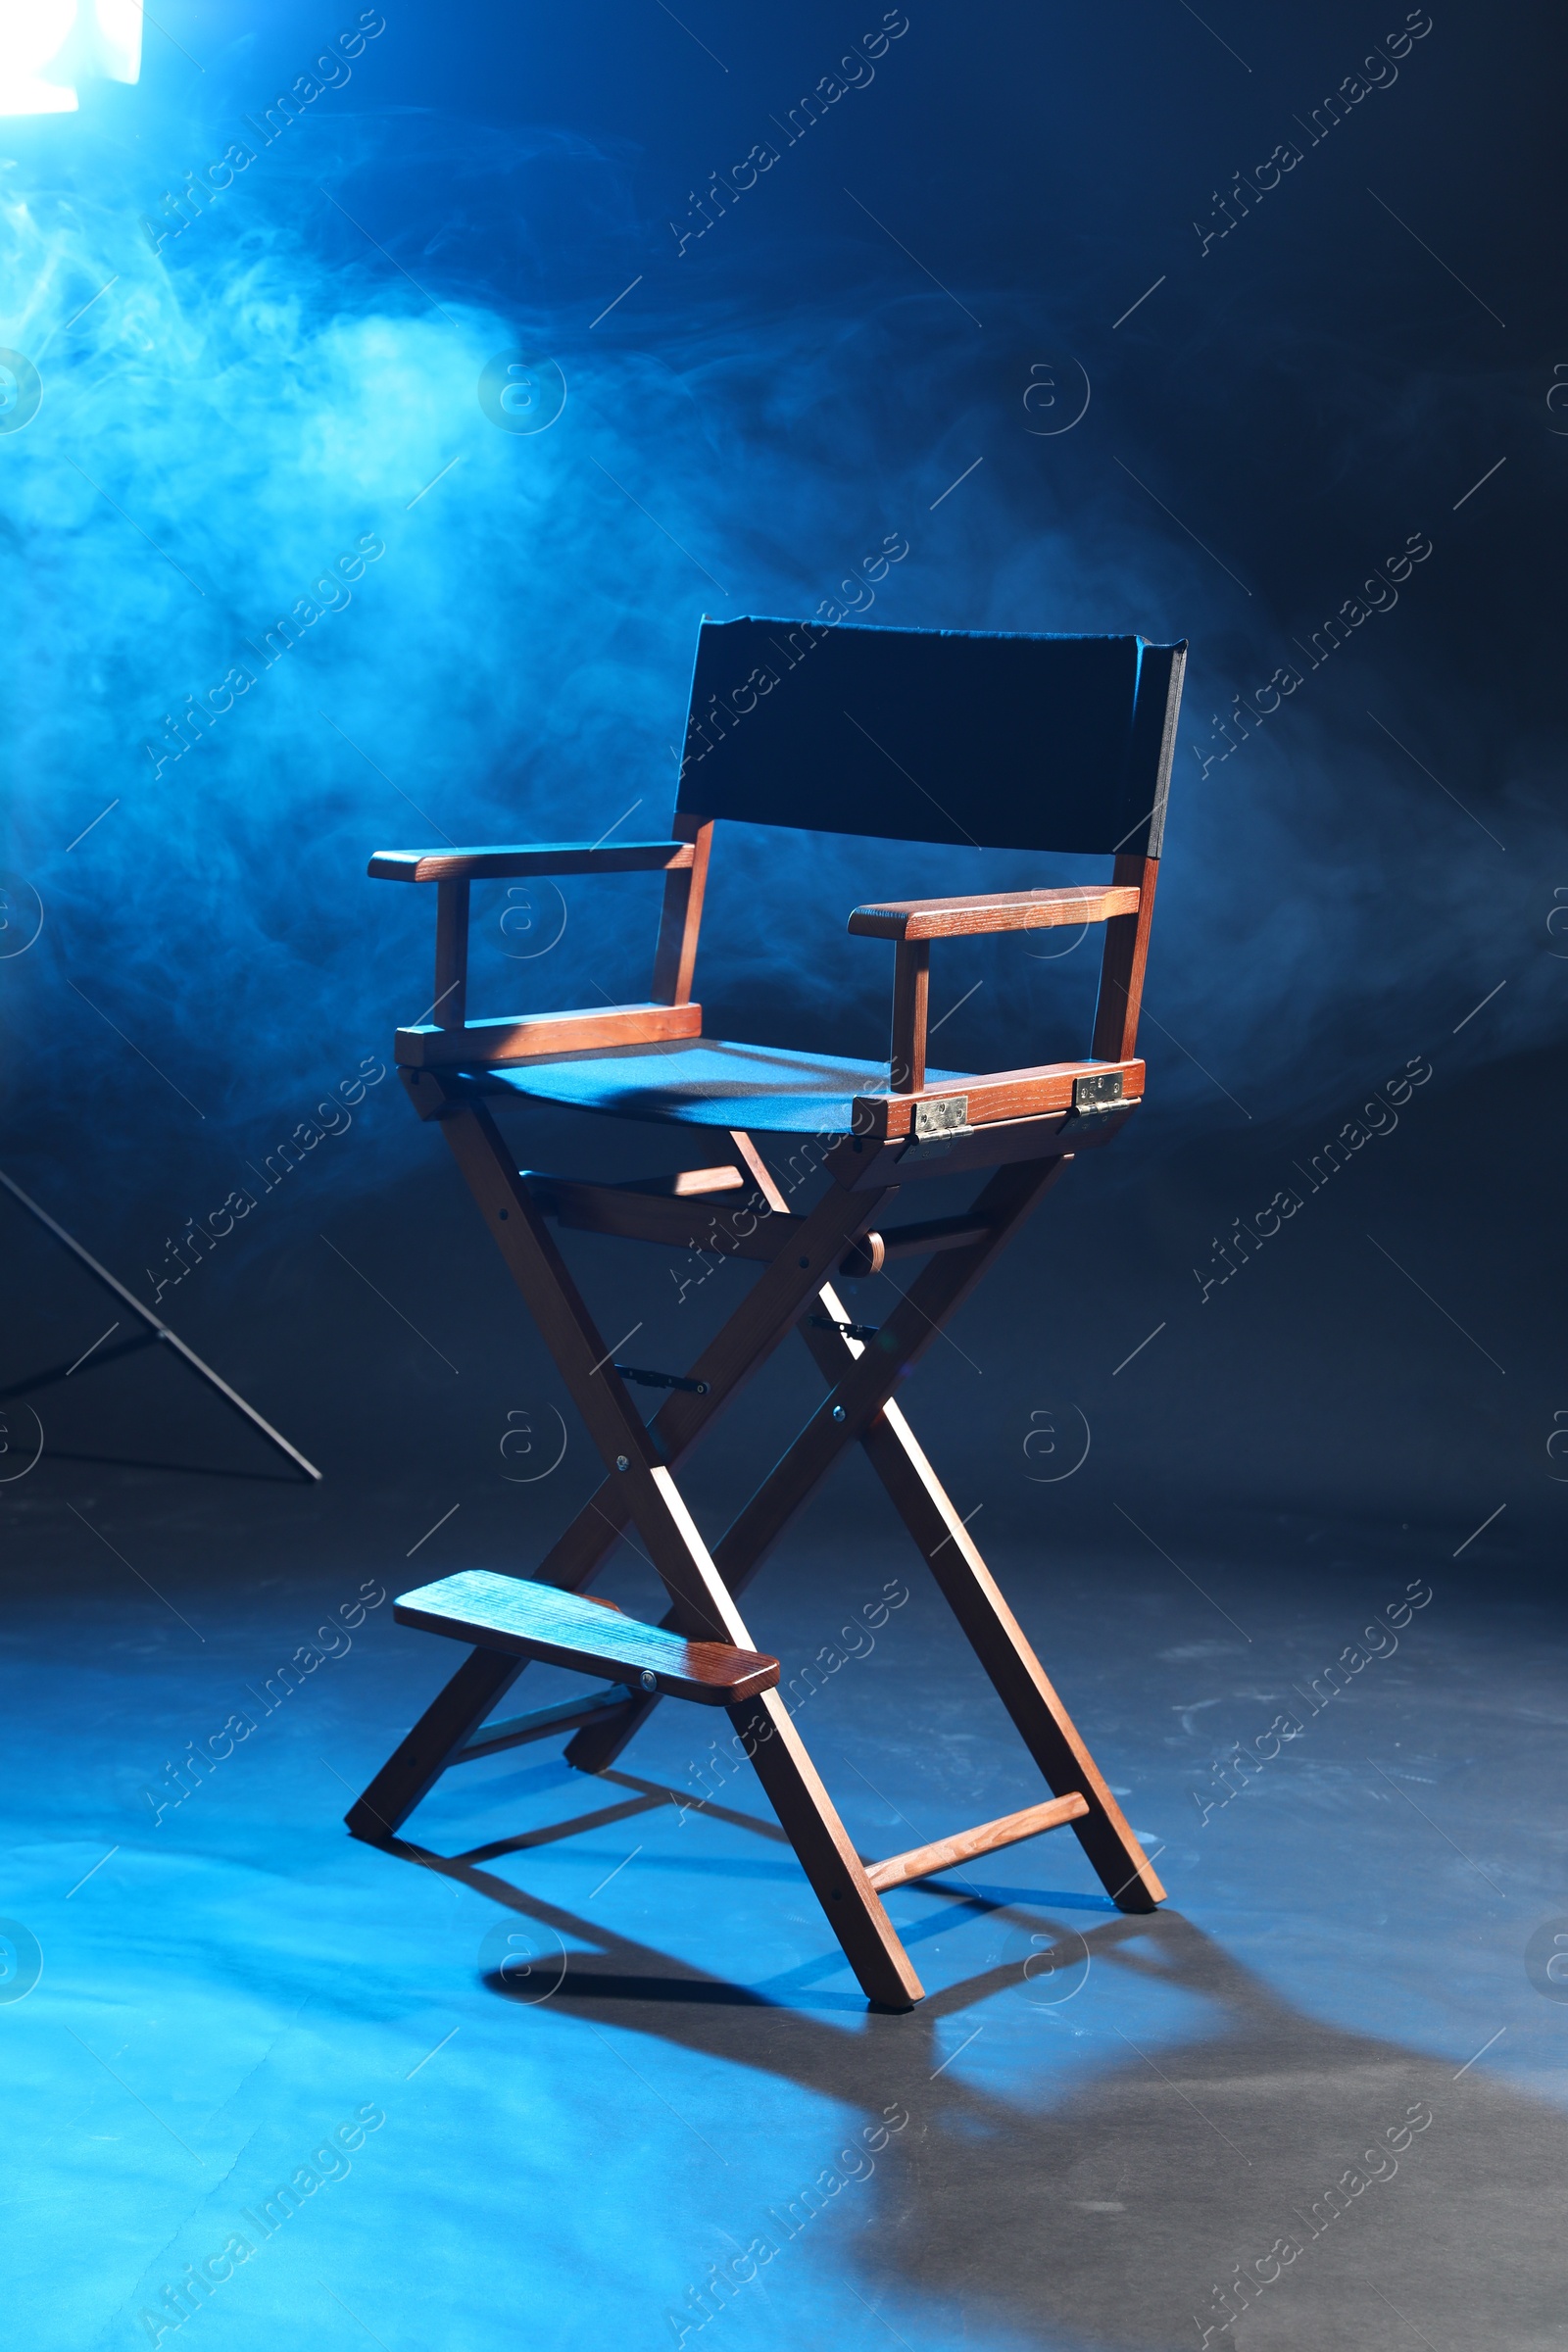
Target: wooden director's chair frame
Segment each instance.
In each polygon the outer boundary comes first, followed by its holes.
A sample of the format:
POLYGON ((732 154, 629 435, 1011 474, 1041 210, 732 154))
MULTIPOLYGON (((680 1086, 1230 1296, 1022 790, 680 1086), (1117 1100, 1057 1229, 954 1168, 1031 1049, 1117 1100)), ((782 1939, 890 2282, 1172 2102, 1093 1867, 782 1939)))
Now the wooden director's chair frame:
MULTIPOLYGON (((1118 1132, 1144 1091, 1136 1039, 1185 649, 1126 640, 967 638, 851 628, 808 633, 816 701, 790 708, 777 678, 778 716, 704 773, 701 692, 735 675, 760 630, 775 648, 792 623, 704 624, 679 805, 667 839, 594 848, 574 844, 375 856, 371 875, 437 885, 434 1018, 397 1034, 402 1078, 419 1117, 439 1125, 606 1466, 602 1483, 529 1576, 461 1573, 399 1599, 398 1620, 468 1642, 470 1653, 347 1815, 353 1835, 384 1843, 449 1766, 568 1731, 567 1761, 587 1772, 607 1769, 663 1695, 724 1707, 861 1986, 875 2004, 907 2009, 923 1990, 880 1898, 885 1889, 1068 1823, 1110 1898, 1125 1912, 1152 1911, 1165 1891, 894 1397, 899 1385, 1076 1154, 1118 1132), (863 906, 850 916, 851 933, 896 942, 890 1068, 878 1083, 873 1069, 816 1132, 824 1189, 812 1207, 792 1210, 747 1126, 704 1124, 719 1163, 628 1185, 582 1182, 519 1171, 489 1107, 499 1093, 540 1093, 624 1115, 680 1119, 693 1098, 680 1090, 691 1054, 763 1055, 702 1039, 702 1011, 691 996, 714 814, 771 822, 767 761, 789 763, 837 689, 872 694, 860 672, 954 646, 1002 664, 1015 691, 1072 692, 1083 667, 1104 713, 1114 793, 1087 749, 1076 815, 1043 785, 1057 849, 1104 848, 1103 827, 1132 806, 1134 848, 1115 851, 1109 884, 863 906), (737 1602, 769 1549, 842 1453, 859 1443, 1051 1789, 1050 1801, 876 1863, 855 1850, 779 1692, 779 1661, 755 1648, 737 1602), (466 1009, 468 890, 475 879, 631 872, 665 874, 651 1002, 604 1009, 470 1022, 466 1009), (926 1074, 929 943, 949 937, 1089 923, 1105 925, 1090 1058, 968 1078, 926 1074), (717 1246, 760 1267, 750 1293, 684 1376, 614 1364, 548 1224, 689 1249, 695 1214, 712 1217, 717 1246), (683 1457, 792 1329, 803 1337, 827 1386, 821 1403, 710 1551, 676 1483, 683 1457), (670 1598, 662 1627, 639 1624, 582 1591, 628 1527, 635 1530, 670 1598), (495 1724, 489 1713, 534 1657, 609 1678, 602 1691, 495 1724), (924 1256, 926 1265, 875 1334, 847 1315, 833 1277, 875 1273, 893 1256, 924 1256), (882 1212, 911 1181, 973 1170, 986 1179, 966 1213, 887 1224, 882 1212), (630 1394, 640 1384, 670 1392, 647 1426, 630 1394), (638 1072, 665 1088, 651 1109, 627 1102, 638 1072)), ((942 840, 931 807, 862 822, 807 808, 799 826, 942 840)), ((778 1098, 763 1094, 756 1132, 778 1134, 778 1098)), ((1035 846, 1012 811, 995 846, 1035 846)))

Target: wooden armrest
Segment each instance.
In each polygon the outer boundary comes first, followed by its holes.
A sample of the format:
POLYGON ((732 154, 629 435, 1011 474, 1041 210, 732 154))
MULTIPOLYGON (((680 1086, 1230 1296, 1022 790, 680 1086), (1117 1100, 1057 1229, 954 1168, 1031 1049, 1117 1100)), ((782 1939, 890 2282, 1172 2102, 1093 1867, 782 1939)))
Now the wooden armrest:
POLYGON ((523 1658, 539 1660, 709 1705, 733 1705, 778 1684, 781 1668, 778 1659, 718 1641, 688 1640, 671 1631, 634 1620, 578 1595, 534 1582, 486 1571, 466 1571, 398 1596, 393 1607, 397 1622, 523 1658))
POLYGON ((552 874, 581 874, 681 869, 693 865, 694 845, 671 840, 623 843, 604 846, 561 843, 420 852, 382 852, 371 857, 368 870, 370 877, 425 883, 552 874))
POLYGON ((987 933, 1098 922, 1139 912, 1142 892, 1136 886, 1054 888, 860 906, 852 912, 847 926, 851 934, 888 939, 902 943, 987 933))

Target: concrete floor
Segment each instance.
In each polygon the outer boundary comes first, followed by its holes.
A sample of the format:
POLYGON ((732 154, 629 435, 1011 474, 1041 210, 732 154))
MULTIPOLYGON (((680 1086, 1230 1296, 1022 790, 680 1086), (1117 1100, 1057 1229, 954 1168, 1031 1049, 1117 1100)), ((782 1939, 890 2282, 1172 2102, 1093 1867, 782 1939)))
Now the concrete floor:
MULTIPOLYGON (((1568 1999, 1544 1975, 1554 1931, 1568 1936, 1568 1828, 1559 1802, 1564 1619, 1520 1574, 1362 1550, 1309 1571, 1294 1538, 1222 1558, 1095 1557, 1006 1543, 992 1561, 1171 1891, 1156 1919, 1125 1919, 1104 1902, 1069 1830, 888 1899, 930 1994, 911 2016, 870 2015, 749 1774, 692 1813, 712 1722, 666 1704, 612 1775, 586 1780, 539 1745, 450 1774, 388 1853, 349 1841, 341 1813, 459 1656, 375 1604, 346 1638, 317 1639, 329 1613, 461 1565, 512 1565, 451 1524, 406 1565, 379 1516, 329 1490, 46 1462, 15 1494, 7 1702, 10 1808, 0 2025, 8 2065, 6 2309, 29 2352, 170 2343, 186 2326, 230 2351, 379 2342, 387 2352, 654 2352, 654 2347, 1158 2352, 1229 2339, 1244 2351, 1562 2346, 1568 2339, 1563 2205, 1568 1999), (1310 1688, 1373 1617, 1424 1579, 1433 1598, 1316 1713, 1310 1688), (154 1819, 167 1765, 242 1711, 256 1724, 203 1784, 154 1819), (1302 1727, 1227 1803, 1212 1762, 1286 1711, 1302 1727), (284 1697, 275 1671, 304 1643, 336 1649, 284 1697), (215 2281, 178 2328, 167 2293, 206 2263, 215 2281)), ((891 1585, 909 1595, 797 1717, 861 1850, 881 1854, 1033 1800, 1040 1786, 900 1532, 872 1518, 837 1551, 810 1529, 780 1549, 747 1612, 794 1672, 891 1585)), ((639 1564, 626 1552, 600 1587, 647 1611, 639 1564)), ((536 1669, 523 1705, 567 1686, 536 1669)))

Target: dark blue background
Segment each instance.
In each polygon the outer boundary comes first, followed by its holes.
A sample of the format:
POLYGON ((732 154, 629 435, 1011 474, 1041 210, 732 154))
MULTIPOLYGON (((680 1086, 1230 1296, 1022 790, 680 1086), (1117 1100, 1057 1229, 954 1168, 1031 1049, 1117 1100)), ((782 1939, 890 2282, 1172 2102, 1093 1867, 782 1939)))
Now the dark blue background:
MULTIPOLYGON (((11 572, 5 857, 22 937, 36 893, 42 935, 1 965, 6 1165, 149 1299, 168 1248, 428 1002, 429 901, 363 875, 371 849, 662 829, 699 615, 815 612, 891 533, 909 544, 864 616, 898 625, 1127 631, 1193 642, 1144 1035, 1152 1105, 1110 1154, 1074 1172, 964 1338, 978 1373, 938 1350, 954 1478, 1038 1527, 1108 1525, 1114 1499, 1221 1530, 1237 1512, 1428 1530, 1447 1551, 1502 1500, 1489 1544, 1556 1532, 1552 1415, 1568 1401, 1552 1307, 1562 986, 1557 548, 1551 506, 1567 457, 1551 251, 1559 21, 1525 7, 1448 13, 1315 145, 1303 123, 1406 12, 914 7, 873 73, 789 147, 775 126, 883 12, 639 5, 393 10, 351 70, 156 254, 163 196, 219 156, 360 12, 169 5, 136 86, 85 85, 80 115, 7 123, 8 344, 39 368, 43 406, 0 450, 11 572), (1203 1297, 1194 1272, 1412 1056, 1434 1072, 1410 1105, 1232 1283, 1203 1297), (164 726, 367 535, 386 553, 176 761, 164 726), (567 405, 540 435, 498 432, 475 396, 484 364, 518 349, 556 362, 567 405), (1384 611, 1314 669, 1300 647, 1414 533, 1433 548, 1384 611), (1085 1473, 1049 1489, 1023 1485, 1031 1412, 1094 1426, 1085 1473), (695 191, 769 138, 778 162, 683 252, 695 191), (1301 162, 1206 252, 1218 191, 1294 138, 1301 162), (1302 685, 1224 760, 1212 717, 1294 662, 1302 685)), ((387 1466, 515 1508, 496 1470, 505 1410, 555 1394, 439 1151, 385 1081, 161 1304, 316 1457, 369 1497, 387 1466), (322 1233, 430 1338, 413 1337, 321 1248, 322 1233)), ((721 845, 698 989, 719 1033, 878 1052, 891 959, 842 927, 864 895, 1074 878, 1075 865, 738 835, 721 845)), ((644 993, 654 888, 630 879, 522 906, 548 955, 509 956, 500 888, 478 909, 475 1010, 528 1009, 644 993)), ((979 1069, 1082 1050, 1092 947, 1042 963, 1012 941, 944 953, 934 986, 945 1062, 979 1069)), ((55 1452, 252 1459, 163 1366, 40 1404, 55 1452)), ((89 1343, 107 1312, 9 1207, 16 1379, 89 1343)), ((589 1252, 601 1297, 637 1275, 589 1252)), ((683 1309, 661 1344, 689 1356, 683 1309)))

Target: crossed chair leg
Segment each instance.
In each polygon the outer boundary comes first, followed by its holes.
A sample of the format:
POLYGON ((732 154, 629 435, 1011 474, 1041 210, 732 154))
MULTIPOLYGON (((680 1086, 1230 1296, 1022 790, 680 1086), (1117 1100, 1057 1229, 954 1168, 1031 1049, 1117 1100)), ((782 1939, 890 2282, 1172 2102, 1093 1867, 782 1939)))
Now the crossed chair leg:
MULTIPOLYGON (((671 1599, 666 1623, 686 1637, 755 1647, 734 1601, 789 1521, 849 1444, 859 1441, 1056 1798, 1079 1798, 1071 1824, 1108 1894, 1124 1911, 1152 1911, 1164 1891, 891 1394, 1066 1164, 1061 1156, 999 1168, 974 1204, 984 1238, 932 1259, 870 1346, 834 1327, 848 1321, 829 1279, 845 1250, 872 1223, 896 1187, 858 1193, 834 1183, 692 1367, 703 1393, 676 1391, 645 1428, 553 1239, 487 1110, 465 1104, 440 1120, 452 1150, 607 1466, 606 1479, 534 1573, 539 1582, 580 1591, 628 1526, 635 1527, 671 1599), (684 1453, 793 1327, 799 1327, 830 1385, 829 1394, 710 1555, 672 1475, 684 1453), (819 1302, 830 1328, 803 1319, 819 1302)), ((923 1988, 775 1688, 726 1711, 867 1998, 886 2007, 908 2008, 923 1988)), ((522 1661, 480 1648, 471 1653, 348 1814, 350 1831, 374 1842, 390 1838, 515 1680, 522 1661)), ((659 1700, 635 1696, 581 1728, 565 1749, 567 1761, 588 1772, 608 1767, 659 1700)), ((736 1154, 772 1211, 786 1203, 748 1137, 735 1136, 736 1154)))

